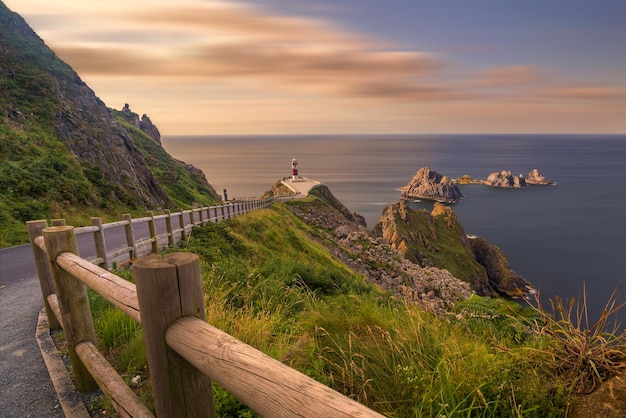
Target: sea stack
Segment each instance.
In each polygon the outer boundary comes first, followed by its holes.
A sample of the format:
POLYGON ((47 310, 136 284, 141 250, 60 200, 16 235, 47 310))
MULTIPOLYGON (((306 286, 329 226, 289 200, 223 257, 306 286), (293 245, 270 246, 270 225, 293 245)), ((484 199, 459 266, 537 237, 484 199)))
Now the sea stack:
POLYGON ((522 188, 526 186, 526 182, 524 178, 521 174, 517 176, 513 175, 510 171, 506 171, 504 170, 500 172, 492 172, 483 183, 489 186, 507 188, 522 188))
POLYGON ((529 172, 529 173, 526 179, 526 183, 528 184, 537 185, 551 185, 555 184, 555 182, 549 179, 548 179, 541 174, 538 169, 537 170, 536 168, 529 172))
POLYGON ((403 198, 420 198, 449 203, 455 203, 462 199, 463 195, 456 184, 454 184, 450 178, 433 171, 428 167, 422 167, 414 174, 410 182, 405 186, 401 188, 403 198))

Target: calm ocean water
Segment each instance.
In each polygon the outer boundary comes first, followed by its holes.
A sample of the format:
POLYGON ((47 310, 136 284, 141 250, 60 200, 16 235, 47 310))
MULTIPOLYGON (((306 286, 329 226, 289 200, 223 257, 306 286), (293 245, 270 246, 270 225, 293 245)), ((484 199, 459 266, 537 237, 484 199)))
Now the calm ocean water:
MULTIPOLYGON (((300 174, 323 182, 350 209, 366 217, 370 229, 374 226, 384 207, 400 198, 397 188, 408 183, 415 171, 424 166, 452 178, 467 174, 475 178, 485 178, 493 171, 510 170, 515 174, 526 174, 536 167, 547 177, 557 182, 557 186, 529 186, 520 190, 499 189, 478 185, 460 185, 465 198, 452 206, 467 232, 481 236, 502 249, 509 259, 512 268, 532 282, 544 298, 578 296, 586 283, 590 309, 597 315, 614 289, 625 280, 626 242, 626 135, 431 135, 397 136, 372 135, 368 136, 325 136, 163 137, 163 145, 172 155, 201 169, 219 193, 226 189, 230 198, 259 196, 279 179, 290 174, 292 158, 298 158, 300 174)), ((411 203, 417 208, 430 208, 431 202, 411 203)), ((626 307, 620 317, 626 323, 626 307)))

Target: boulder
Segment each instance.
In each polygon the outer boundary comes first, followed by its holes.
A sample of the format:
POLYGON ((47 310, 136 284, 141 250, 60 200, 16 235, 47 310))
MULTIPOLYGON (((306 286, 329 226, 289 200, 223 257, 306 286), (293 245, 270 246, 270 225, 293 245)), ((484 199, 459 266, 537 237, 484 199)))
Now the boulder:
POLYGON ((455 203, 462 199, 463 195, 456 184, 448 177, 440 174, 434 171, 431 171, 429 167, 422 167, 414 174, 410 182, 405 186, 401 188, 403 198, 420 198, 449 203, 455 203))

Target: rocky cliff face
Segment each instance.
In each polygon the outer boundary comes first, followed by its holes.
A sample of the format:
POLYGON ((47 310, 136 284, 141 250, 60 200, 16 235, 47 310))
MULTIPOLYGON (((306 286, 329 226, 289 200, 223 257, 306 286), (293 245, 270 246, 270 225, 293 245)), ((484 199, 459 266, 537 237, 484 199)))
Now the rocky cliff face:
POLYGON ((11 12, 0 0, 0 246, 20 244, 28 240, 25 224, 28 220, 72 217, 76 225, 88 222, 90 213, 118 218, 123 213, 142 213, 146 210, 175 209, 197 203, 205 205, 219 202, 219 198, 204 176, 196 170, 175 160, 160 146, 160 133, 147 116, 140 117, 127 107, 122 111, 110 110, 65 62, 60 60, 32 30, 20 16, 11 12))
POLYGON ((458 187, 447 176, 443 176, 427 167, 422 167, 413 176, 410 182, 405 186, 401 188, 403 198, 421 198, 450 203, 458 202, 463 196, 458 187))
POLYGON ((486 296, 496 296, 498 292, 511 296, 519 296, 528 291, 531 285, 510 269, 507 259, 498 248, 490 245, 482 239, 469 239, 465 233, 463 228, 450 207, 435 202, 432 213, 422 210, 417 211, 410 208, 406 203, 401 201, 386 208, 374 230, 374 234, 380 237, 407 259, 423 267, 431 266, 446 269, 454 276, 469 283, 476 293, 486 296))
POLYGON ((530 292, 533 286, 520 275, 511 269, 507 258, 498 247, 491 244, 481 237, 474 237, 469 240, 472 251, 474 254, 477 262, 485 268, 489 280, 489 284, 500 293, 512 297, 521 297, 530 292))
POLYGON ((422 308, 435 313, 447 312, 457 302, 467 298, 474 294, 469 284, 453 276, 449 271, 435 267, 423 267, 404 257, 380 237, 373 236, 365 227, 358 217, 350 216, 346 217, 345 211, 335 207, 335 198, 327 188, 316 200, 295 200, 287 203, 288 207, 298 216, 310 225, 314 226, 321 237, 317 239, 340 261, 355 271, 367 277, 369 282, 376 284, 400 298, 419 304, 422 308))
POLYGON ((504 170, 500 172, 495 172, 491 173, 483 183, 489 186, 507 188, 521 188, 526 186, 526 182, 522 174, 515 176, 509 171, 504 170))

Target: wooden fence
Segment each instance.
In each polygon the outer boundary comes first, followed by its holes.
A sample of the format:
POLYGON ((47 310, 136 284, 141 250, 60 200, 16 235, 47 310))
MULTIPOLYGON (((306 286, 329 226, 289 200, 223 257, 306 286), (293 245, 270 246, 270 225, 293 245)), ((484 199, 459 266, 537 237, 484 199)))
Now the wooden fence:
POLYGON ((378 413, 304 375, 208 324, 205 317, 199 258, 196 254, 181 252, 162 256, 158 254, 162 242, 171 245, 185 238, 193 226, 202 222, 215 222, 267 206, 283 196, 270 199, 237 203, 216 207, 200 208, 138 219, 125 216, 123 221, 103 224, 96 217, 91 227, 74 228, 57 219, 50 228, 45 221, 31 221, 27 223, 49 323, 52 329, 64 328, 77 390, 88 392, 100 387, 112 403, 119 415, 125 417, 153 417, 151 413, 97 349, 95 333, 86 288, 90 288, 142 325, 157 417, 216 417, 211 381, 217 382, 246 405, 264 417, 382 417, 378 413), (148 222, 150 254, 133 263, 135 285, 102 268, 121 258, 134 259, 143 254, 134 238, 134 224, 148 222), (128 245, 107 254, 104 230, 124 226, 128 245), (78 256, 77 233, 94 233, 96 257, 90 261, 78 256), (159 236, 155 222, 164 218, 167 231, 159 236), (172 218, 177 218, 179 227, 172 229, 172 218))

